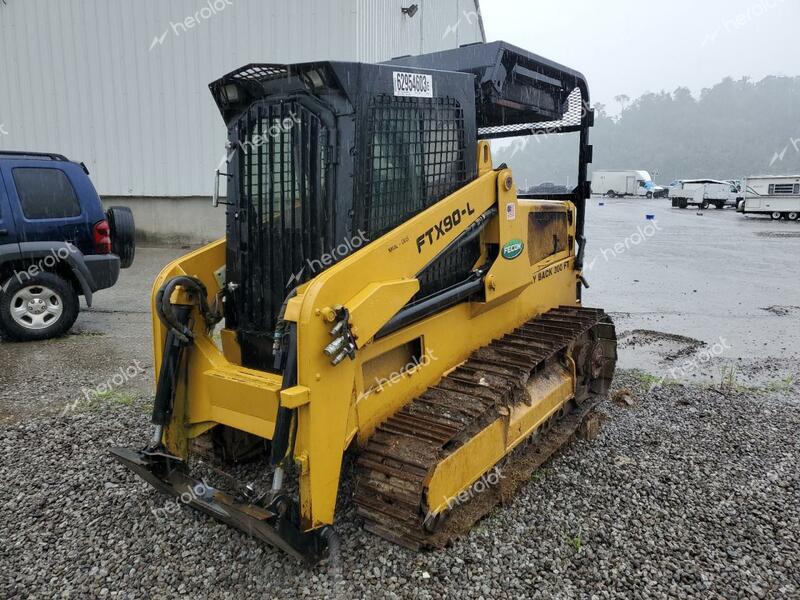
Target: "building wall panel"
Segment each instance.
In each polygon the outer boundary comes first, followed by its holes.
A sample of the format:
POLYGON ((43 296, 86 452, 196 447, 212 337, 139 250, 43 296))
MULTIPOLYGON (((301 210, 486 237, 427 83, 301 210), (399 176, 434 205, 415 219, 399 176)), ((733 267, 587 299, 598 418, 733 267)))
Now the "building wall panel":
POLYGON ((248 62, 295 62, 325 58, 372 62, 481 40, 481 28, 475 19, 468 23, 465 14, 476 9, 474 0, 416 0, 420 10, 413 19, 400 13, 412 0, 60 0, 6 0, 0 3, 0 68, 4 81, 0 88, 0 122, 7 134, 0 133, 0 149, 54 151, 85 162, 100 193, 107 196, 170 197, 210 195, 213 171, 224 153, 225 130, 207 87, 209 82, 248 62), (196 25, 187 29, 185 19, 197 17, 196 25), (216 15, 209 12, 209 3, 217 7, 216 15))

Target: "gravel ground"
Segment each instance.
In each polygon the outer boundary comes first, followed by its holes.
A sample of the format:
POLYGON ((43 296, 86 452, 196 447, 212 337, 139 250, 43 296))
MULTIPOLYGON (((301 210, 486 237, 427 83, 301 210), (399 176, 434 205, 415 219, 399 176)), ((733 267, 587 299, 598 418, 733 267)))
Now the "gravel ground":
POLYGON ((765 391, 721 391, 695 386, 670 385, 648 391, 646 378, 633 371, 619 373, 614 386, 631 391, 633 405, 606 403, 602 409, 608 418, 593 442, 574 442, 540 470, 509 505, 499 509, 453 546, 439 553, 412 553, 363 532, 352 510, 342 506, 336 526, 342 540, 342 554, 330 563, 308 571, 284 555, 185 507, 160 519, 149 511, 164 507, 166 500, 109 459, 108 446, 141 444, 148 433, 147 401, 97 404, 64 417, 39 417, 0 428, 0 508, 0 597, 237 598, 251 597, 432 598, 540 598, 609 597, 800 598, 800 481, 798 476, 800 399, 796 385, 765 391))

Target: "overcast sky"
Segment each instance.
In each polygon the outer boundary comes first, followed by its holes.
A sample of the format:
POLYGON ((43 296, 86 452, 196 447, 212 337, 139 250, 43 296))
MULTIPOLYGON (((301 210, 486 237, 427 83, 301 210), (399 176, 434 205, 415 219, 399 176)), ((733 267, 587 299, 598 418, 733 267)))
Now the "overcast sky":
POLYGON ((800 75, 800 0, 672 0, 657 2, 647 0, 482 0, 481 7, 488 41, 502 39, 580 71, 587 77, 593 102, 605 103, 611 113, 620 110, 613 97, 622 93, 634 98, 648 91, 672 90, 685 85, 696 95, 728 75, 737 78, 747 75, 757 80, 767 75, 800 75))

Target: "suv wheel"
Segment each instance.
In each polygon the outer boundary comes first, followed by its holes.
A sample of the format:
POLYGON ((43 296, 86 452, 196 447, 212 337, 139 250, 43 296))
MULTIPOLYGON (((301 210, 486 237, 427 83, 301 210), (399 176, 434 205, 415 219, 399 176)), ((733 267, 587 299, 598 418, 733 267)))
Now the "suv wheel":
POLYGON ((48 339, 62 335, 70 329, 76 320, 79 309, 78 296, 71 283, 52 273, 42 273, 21 282, 19 277, 13 276, 6 284, 5 290, 0 296, 0 331, 5 338, 16 341, 32 341, 48 339))
POLYGON ((120 264, 121 268, 128 268, 134 263, 135 249, 135 224, 132 212, 128 207, 120 206, 111 206, 106 213, 106 217, 109 225, 112 243, 112 252, 120 257, 120 264))

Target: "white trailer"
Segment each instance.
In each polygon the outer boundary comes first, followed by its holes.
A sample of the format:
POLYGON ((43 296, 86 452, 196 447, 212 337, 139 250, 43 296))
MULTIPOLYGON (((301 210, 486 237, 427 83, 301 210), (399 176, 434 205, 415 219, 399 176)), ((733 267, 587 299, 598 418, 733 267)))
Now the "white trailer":
POLYGON ((641 196, 650 198, 665 194, 665 188, 654 184, 649 173, 642 170, 599 170, 593 172, 591 185, 592 193, 609 197, 641 196))
POLYGON ((722 209, 727 204, 735 206, 740 195, 737 186, 728 181, 705 179, 696 179, 694 180, 680 180, 670 188, 669 195, 673 207, 685 209, 690 205, 695 205, 705 210, 711 205, 718 209, 722 209))
POLYGON ((746 214, 760 214, 769 215, 773 220, 786 219, 796 222, 800 216, 800 175, 794 176, 765 176, 749 177, 743 181, 743 187, 744 198, 737 205, 737 211, 746 214))

